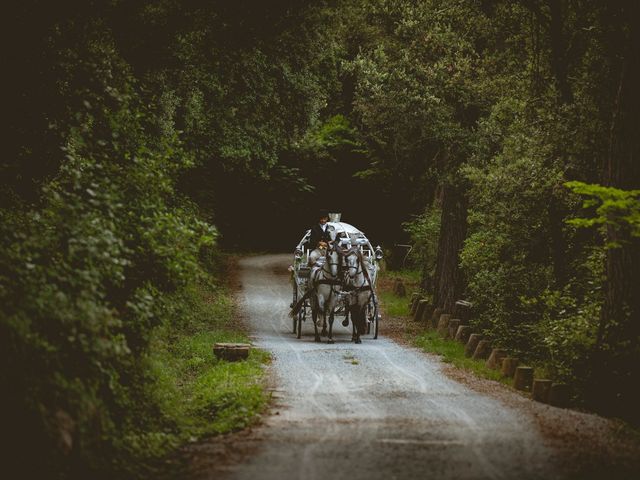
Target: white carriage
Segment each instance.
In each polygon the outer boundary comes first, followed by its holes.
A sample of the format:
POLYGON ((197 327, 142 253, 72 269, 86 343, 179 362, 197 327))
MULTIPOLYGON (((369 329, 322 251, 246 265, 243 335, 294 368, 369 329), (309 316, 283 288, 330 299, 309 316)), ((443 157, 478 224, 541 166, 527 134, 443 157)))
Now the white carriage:
MULTIPOLYGON (((353 225, 340 221, 341 214, 332 212, 329 216, 330 220, 327 224, 334 246, 357 246, 369 265, 369 277, 371 281, 371 295, 366 309, 367 333, 372 335, 375 340, 378 335, 378 326, 380 318, 377 296, 375 290, 376 279, 382 257, 382 251, 380 247, 374 247, 364 233, 353 225)), ((309 264, 309 256, 315 246, 308 244, 312 230, 308 230, 295 248, 292 270, 293 297, 292 306, 296 304, 305 294, 310 287, 309 281, 312 268, 309 264)), ((302 322, 310 317, 311 307, 311 299, 307 298, 293 319, 293 331, 300 339, 302 322)), ((344 317, 344 325, 348 320, 348 310, 345 302, 340 302, 332 314, 344 317)))

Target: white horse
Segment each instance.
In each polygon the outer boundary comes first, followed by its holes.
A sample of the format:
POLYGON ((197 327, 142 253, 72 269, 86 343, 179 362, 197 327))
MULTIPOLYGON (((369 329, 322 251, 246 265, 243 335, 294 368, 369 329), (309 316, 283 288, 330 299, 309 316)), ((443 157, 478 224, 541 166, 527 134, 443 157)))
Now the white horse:
POLYGON ((309 288, 293 307, 290 315, 295 316, 302 307, 307 298, 311 298, 311 308, 315 334, 315 341, 320 343, 321 339, 317 329, 322 328, 322 335, 328 335, 328 343, 334 343, 332 332, 335 308, 340 298, 340 282, 338 276, 338 256, 336 252, 325 247, 313 250, 309 256, 309 263, 312 267, 309 280, 309 288), (327 314, 329 318, 329 329, 327 333, 327 314))
POLYGON ((342 249, 338 246, 338 252, 343 261, 341 263, 344 270, 344 294, 348 293, 347 308, 350 315, 353 326, 353 335, 352 340, 357 344, 361 343, 360 336, 366 333, 367 327, 367 321, 366 317, 367 307, 375 294, 373 289, 375 280, 371 275, 368 259, 364 256, 360 247, 358 245, 342 249))

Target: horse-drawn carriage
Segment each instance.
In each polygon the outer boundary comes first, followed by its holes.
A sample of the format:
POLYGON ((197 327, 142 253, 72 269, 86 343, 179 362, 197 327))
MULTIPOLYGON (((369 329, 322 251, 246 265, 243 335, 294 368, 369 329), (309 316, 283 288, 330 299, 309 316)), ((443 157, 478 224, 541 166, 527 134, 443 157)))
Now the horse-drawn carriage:
POLYGON ((333 343, 332 332, 333 319, 337 316, 343 317, 342 325, 348 326, 350 320, 353 327, 353 340, 360 344, 360 334, 371 334, 374 339, 378 337, 379 310, 375 284, 382 254, 380 247, 374 248, 363 232, 352 225, 340 221, 340 214, 329 214, 330 220, 327 225, 332 241, 326 249, 317 249, 315 245, 310 245, 311 230, 307 231, 294 250, 294 260, 292 268, 293 298, 292 306, 293 332, 297 334, 297 338, 301 337, 302 322, 311 316, 316 333, 316 342, 320 339, 317 328, 320 318, 322 322, 322 334, 328 333, 329 343, 333 343), (329 316, 329 332, 326 331, 326 316, 329 316))

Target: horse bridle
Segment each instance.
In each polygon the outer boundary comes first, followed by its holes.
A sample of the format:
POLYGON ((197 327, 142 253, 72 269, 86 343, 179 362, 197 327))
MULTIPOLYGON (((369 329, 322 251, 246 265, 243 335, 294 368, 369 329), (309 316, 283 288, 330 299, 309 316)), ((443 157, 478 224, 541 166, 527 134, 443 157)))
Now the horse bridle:
MULTIPOLYGON (((367 268, 364 267, 364 258, 361 250, 358 245, 345 248, 336 247, 334 248, 338 255, 345 259, 350 256, 355 254, 359 260, 358 265, 344 265, 348 270, 355 269, 356 273, 352 276, 348 274, 350 278, 354 278, 361 272, 362 272, 368 285, 354 288, 353 291, 358 291, 371 290, 373 295, 373 285, 367 268)), ((339 266, 343 266, 341 261, 339 266)))

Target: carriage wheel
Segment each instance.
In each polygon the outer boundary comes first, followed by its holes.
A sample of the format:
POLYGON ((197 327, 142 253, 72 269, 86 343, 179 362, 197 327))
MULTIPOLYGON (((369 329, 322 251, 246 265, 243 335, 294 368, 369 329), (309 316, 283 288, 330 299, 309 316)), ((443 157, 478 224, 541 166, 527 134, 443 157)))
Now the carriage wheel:
MULTIPOLYGON (((293 333, 296 334, 297 332, 297 316, 298 315, 294 316, 292 321, 293 325, 293 333)), ((294 305, 295 306, 297 302, 297 289, 295 289, 293 293, 293 298, 292 305, 294 305)))
POLYGON ((377 305, 372 302, 367 305, 367 320, 368 318, 367 327, 367 334, 372 333, 371 328, 373 325, 373 338, 376 339, 378 338, 378 322, 379 318, 377 305))
POLYGON ((380 317, 378 313, 377 312, 377 308, 375 309, 374 320, 374 337, 372 338, 377 339, 378 337, 378 329, 379 319, 380 317))
POLYGON ((296 317, 294 317, 294 324, 297 320, 297 338, 299 339, 301 338, 302 322, 304 319, 306 312, 306 305, 303 305, 298 313, 296 317))

